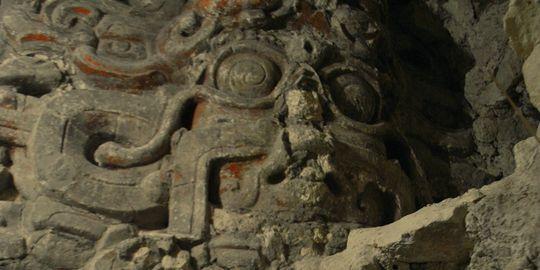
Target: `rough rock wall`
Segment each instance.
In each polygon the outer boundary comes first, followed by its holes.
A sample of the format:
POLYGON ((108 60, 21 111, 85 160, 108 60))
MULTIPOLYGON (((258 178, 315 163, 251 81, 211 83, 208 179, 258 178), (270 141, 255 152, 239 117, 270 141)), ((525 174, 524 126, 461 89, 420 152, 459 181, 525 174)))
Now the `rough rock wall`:
POLYGON ((505 18, 505 27, 510 39, 512 45, 520 57, 525 60, 523 68, 523 74, 529 95, 531 96, 531 102, 538 108, 540 108, 540 79, 539 75, 540 65, 540 9, 538 1, 511 1, 509 10, 505 18))
POLYGON ((487 269, 532 270, 540 267, 540 236, 538 229, 540 225, 540 182, 537 178, 540 174, 540 143, 533 137, 519 143, 514 149, 517 166, 516 172, 502 180, 479 189, 471 190, 459 198, 447 200, 427 207, 394 223, 382 227, 354 230, 350 233, 347 249, 341 253, 325 258, 311 258, 296 264, 296 269, 353 269, 370 270, 395 269, 399 270, 420 269, 432 269, 447 270, 472 269, 476 270, 487 269))
MULTIPOLYGON (((448 92, 441 107, 459 104, 461 108, 466 108, 461 112, 446 108, 446 113, 441 113, 445 121, 439 121, 446 128, 472 128, 476 151, 462 154, 463 158, 452 158, 450 168, 453 184, 461 193, 472 187, 478 188, 510 174, 515 170, 512 149, 516 143, 528 137, 533 133, 526 125, 536 127, 540 118, 540 114, 530 103, 521 72, 522 58, 518 56, 508 42, 508 37, 503 28, 504 15, 508 9, 509 1, 479 1, 459 0, 453 1, 424 0, 420 1, 390 1, 390 13, 394 23, 394 32, 397 36, 393 43, 401 57, 404 66, 417 71, 418 76, 414 77, 416 89, 427 88, 432 92, 448 92), (511 100, 517 105, 515 109, 507 99, 511 100)), ((430 110, 432 115, 437 110, 430 110)))

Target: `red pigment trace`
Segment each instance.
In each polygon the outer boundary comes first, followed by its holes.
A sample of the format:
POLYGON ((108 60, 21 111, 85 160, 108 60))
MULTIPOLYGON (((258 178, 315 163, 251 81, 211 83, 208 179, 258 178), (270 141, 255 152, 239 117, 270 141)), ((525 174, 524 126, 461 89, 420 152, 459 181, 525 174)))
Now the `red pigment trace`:
POLYGON ((35 34, 28 34, 21 38, 21 42, 31 42, 35 41, 42 42, 54 42, 55 40, 54 38, 47 35, 38 33, 33 33, 35 34))
POLYGON ((82 15, 88 15, 92 13, 91 10, 87 9, 88 8, 78 7, 73 7, 72 10, 75 13, 82 15))

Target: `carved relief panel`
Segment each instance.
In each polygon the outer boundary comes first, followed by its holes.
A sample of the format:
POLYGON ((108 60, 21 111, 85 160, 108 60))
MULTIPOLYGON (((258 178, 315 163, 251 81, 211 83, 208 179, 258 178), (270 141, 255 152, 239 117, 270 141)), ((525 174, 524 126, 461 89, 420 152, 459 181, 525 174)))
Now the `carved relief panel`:
POLYGON ((16 193, 0 206, 13 212, 3 229, 18 253, 2 258, 9 269, 184 269, 212 267, 219 269, 249 269, 282 268, 307 255, 330 255, 343 249, 348 231, 352 228, 383 225, 415 210, 426 184, 413 182, 394 157, 387 156, 386 140, 400 137, 393 116, 397 113, 394 98, 400 91, 390 87, 393 76, 377 56, 385 48, 381 17, 384 4, 374 1, 295 1, 61 0, 2 0, 2 63, 0 70, 0 138, 10 150, 10 161, 3 164, 11 176, 1 181, 11 181, 16 193))

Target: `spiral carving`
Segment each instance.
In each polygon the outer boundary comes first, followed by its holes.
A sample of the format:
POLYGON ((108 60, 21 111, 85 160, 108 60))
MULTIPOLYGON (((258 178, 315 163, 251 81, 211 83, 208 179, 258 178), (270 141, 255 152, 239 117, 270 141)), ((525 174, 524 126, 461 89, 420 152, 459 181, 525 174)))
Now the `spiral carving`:
POLYGON ((274 62, 262 56, 256 55, 249 53, 239 53, 228 57, 222 62, 218 69, 217 78, 217 84, 219 89, 225 91, 229 91, 234 94, 245 97, 260 97, 265 96, 271 92, 281 77, 281 72, 274 62))
POLYGON ((214 56, 214 61, 211 65, 205 84, 212 88, 217 89, 216 94, 226 99, 245 102, 247 104, 255 105, 259 103, 272 102, 277 95, 285 89, 284 84, 290 74, 291 67, 285 56, 284 52, 275 47, 270 42, 246 41, 232 42, 221 47, 214 56))

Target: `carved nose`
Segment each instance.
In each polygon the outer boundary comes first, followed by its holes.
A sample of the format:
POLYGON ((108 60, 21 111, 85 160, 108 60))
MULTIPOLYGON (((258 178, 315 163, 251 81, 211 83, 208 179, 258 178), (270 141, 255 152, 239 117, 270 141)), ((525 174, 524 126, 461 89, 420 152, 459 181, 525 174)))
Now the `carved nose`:
POLYGON ((296 78, 292 88, 286 93, 286 102, 288 110, 288 120, 290 123, 315 122, 321 122, 323 119, 323 110, 321 97, 319 93, 322 88, 322 85, 315 71, 310 66, 304 65, 297 71, 295 76, 296 78))
POLYGON ((295 89, 288 92, 286 98, 287 105, 288 109, 288 117, 290 121, 297 122, 319 122, 323 120, 322 107, 319 95, 315 92, 302 90, 298 89, 295 89))

